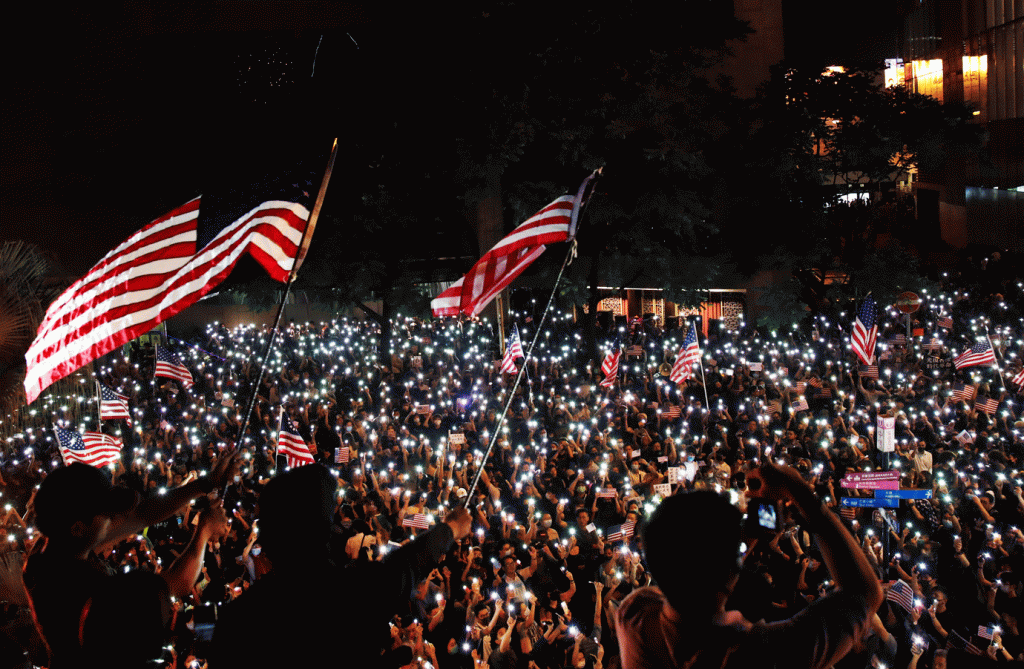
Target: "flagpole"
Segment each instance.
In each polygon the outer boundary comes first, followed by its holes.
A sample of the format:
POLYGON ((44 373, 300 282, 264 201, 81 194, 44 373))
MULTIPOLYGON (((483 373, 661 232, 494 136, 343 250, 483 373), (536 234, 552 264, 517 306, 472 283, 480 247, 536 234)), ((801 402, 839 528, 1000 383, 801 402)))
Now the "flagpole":
MULTIPOLYGON (((705 396, 705 409, 710 415, 710 405, 707 391, 705 374, 703 366, 703 349, 700 348, 699 344, 699 340, 694 321, 690 324, 693 328, 695 340, 698 342, 698 347, 701 351, 701 355, 698 358, 702 376, 702 384, 705 396)), ((702 420, 702 424, 705 438, 707 438, 707 421, 702 420)))
POLYGON ((1001 370, 1002 363, 999 360, 996 354, 996 350, 993 344, 989 335, 987 324, 985 328, 986 334, 986 338, 990 347, 993 352, 993 356, 997 361, 996 369, 1000 379, 1004 391, 1007 387, 1002 375, 1001 370))
POLYGON ((97 379, 95 379, 97 398, 98 418, 97 431, 102 432, 102 395, 100 387, 100 381, 97 379))
POLYGON ((260 387, 265 374, 266 366, 273 348, 285 305, 292 285, 297 277, 297 272, 304 259, 307 252, 332 172, 337 152, 337 137, 333 143, 330 157, 317 196, 313 209, 310 214, 299 248, 279 304, 267 346, 262 357, 259 374, 252 391, 235 446, 236 450, 241 448, 260 387))
MULTIPOLYGON (((470 486, 463 505, 467 506, 472 498, 493 448, 501 434, 501 430, 512 402, 530 361, 536 344, 543 329, 543 324, 552 306, 560 282, 565 270, 576 253, 575 234, 569 240, 569 247, 556 278, 545 309, 536 325, 536 331, 528 349, 524 353, 525 358, 522 367, 517 374, 491 438, 470 486)), ((580 209, 579 218, 582 218, 582 210, 589 201, 588 197, 580 209)), ((593 174, 601 175, 603 167, 593 174)), ((583 198, 583 193, 578 193, 578 197, 583 198)))

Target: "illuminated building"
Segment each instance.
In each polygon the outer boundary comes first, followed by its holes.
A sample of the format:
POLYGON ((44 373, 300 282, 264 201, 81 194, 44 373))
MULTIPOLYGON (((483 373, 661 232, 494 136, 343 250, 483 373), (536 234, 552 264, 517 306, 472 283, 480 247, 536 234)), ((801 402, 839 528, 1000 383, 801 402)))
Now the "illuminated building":
POLYGON ((949 156, 942 171, 920 173, 915 188, 919 221, 940 228, 943 240, 959 248, 972 244, 1024 249, 1024 83, 1024 4, 1018 0, 903 0, 898 8, 903 21, 900 59, 886 60, 885 85, 905 84, 911 91, 931 96, 945 103, 966 103, 973 111, 975 122, 983 125, 987 135, 984 149, 976 156, 949 156))

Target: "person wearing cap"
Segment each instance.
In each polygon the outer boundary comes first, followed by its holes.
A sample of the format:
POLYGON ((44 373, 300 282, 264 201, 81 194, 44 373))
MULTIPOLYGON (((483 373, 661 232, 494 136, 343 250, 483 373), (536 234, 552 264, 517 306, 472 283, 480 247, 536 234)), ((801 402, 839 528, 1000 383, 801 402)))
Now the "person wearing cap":
POLYGON ((736 584, 740 570, 741 512, 723 497, 708 490, 670 496, 657 507, 642 532, 647 565, 658 586, 637 588, 623 601, 614 617, 623 669, 687 667, 801 667, 825 669, 846 655, 867 629, 882 600, 882 590, 868 560, 838 517, 822 506, 795 468, 765 465, 748 477, 751 490, 768 502, 790 501, 807 521, 805 527, 813 531, 837 587, 835 591, 819 599, 788 620, 752 624, 737 611, 725 611, 726 602, 736 584), (697 547, 692 544, 695 537, 714 538, 697 547))
POLYGON ((205 509, 190 543, 178 559, 158 576, 141 571, 110 578, 96 555, 100 549, 170 518, 181 508, 200 495, 222 487, 234 477, 240 460, 233 450, 219 459, 211 474, 161 495, 143 499, 139 494, 124 487, 112 485, 105 471, 77 462, 52 472, 41 484, 35 499, 36 522, 46 541, 44 549, 28 558, 23 578, 36 626, 49 650, 51 669, 86 666, 90 660, 118 658, 119 667, 141 662, 159 653, 164 627, 170 618, 170 599, 187 597, 199 574, 208 541, 227 527, 224 512, 220 505, 205 509))

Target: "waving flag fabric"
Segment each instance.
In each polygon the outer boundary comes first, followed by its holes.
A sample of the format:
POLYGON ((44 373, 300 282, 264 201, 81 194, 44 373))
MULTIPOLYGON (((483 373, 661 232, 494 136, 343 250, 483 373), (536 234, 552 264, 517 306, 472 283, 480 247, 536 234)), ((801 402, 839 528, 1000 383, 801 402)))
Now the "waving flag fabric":
POLYGON ((156 378, 170 378, 179 381, 186 390, 193 386, 193 379, 189 370, 184 365, 177 356, 167 349, 158 345, 156 348, 156 362, 154 376, 156 378))
POLYGON ((700 354, 700 350, 697 339, 695 324, 691 322, 691 327, 685 338, 671 372, 670 376, 670 380, 678 385, 689 379, 692 375, 692 367, 699 362, 700 354))
POLYGON ((286 175, 263 176, 258 182, 195 198, 155 220, 120 244, 51 304, 26 355, 27 372, 24 384, 29 404, 47 387, 93 360, 134 339, 196 302, 224 280, 245 253, 253 257, 276 281, 286 281, 298 255, 315 194, 307 170, 297 169, 286 175))
POLYGON ((996 363, 994 352, 988 341, 979 341, 954 359, 954 365, 956 369, 960 369, 977 366, 990 366, 996 363))
POLYGON ((895 602, 908 613, 914 609, 914 594, 911 586, 902 580, 897 580, 889 589, 886 595, 886 600, 895 602))
POLYGON ((576 196, 566 195, 556 199, 524 222, 481 257, 468 273, 431 301, 433 316, 452 316, 460 314, 476 316, 507 286, 544 252, 547 243, 565 241, 573 236, 587 183, 595 177, 595 173, 589 176, 581 186, 576 196))
POLYGON ((114 391, 105 385, 97 381, 99 389, 100 401, 100 416, 101 420, 115 419, 125 419, 128 424, 131 425, 131 418, 130 409, 128 403, 129 398, 114 391))
POLYGON ((614 385, 618 374, 619 362, 621 355, 621 349, 617 349, 608 353, 603 361, 601 369, 605 376, 599 385, 605 387, 610 387, 614 385))
POLYGON ((513 330, 506 348, 500 368, 500 372, 513 374, 517 372, 515 361, 519 358, 525 358, 517 326, 514 326, 513 330))
POLYGON ((1024 368, 1012 378, 1012 382, 1016 384, 1022 388, 1024 388, 1024 368))
POLYGON ((81 462, 98 468, 114 464, 119 461, 122 443, 120 439, 101 433, 87 433, 83 435, 74 430, 69 430, 54 426, 54 431, 57 438, 59 450, 65 465, 75 462, 81 462))
POLYGON ((278 454, 287 456, 287 466, 291 468, 313 463, 314 459, 307 445, 295 428, 288 415, 282 409, 278 442, 278 454))
POLYGON ((874 353, 877 337, 877 305, 869 295, 863 302, 854 323, 851 339, 851 347, 865 366, 874 364, 874 353))

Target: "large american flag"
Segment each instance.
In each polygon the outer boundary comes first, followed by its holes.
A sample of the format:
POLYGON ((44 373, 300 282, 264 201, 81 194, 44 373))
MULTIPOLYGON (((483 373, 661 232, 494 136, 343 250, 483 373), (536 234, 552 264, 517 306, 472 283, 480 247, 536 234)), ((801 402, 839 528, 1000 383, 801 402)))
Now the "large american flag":
POLYGON ((308 181, 291 174, 281 180, 265 179, 260 183, 232 190, 227 198, 214 193, 196 198, 154 220, 110 252, 50 305, 26 355, 27 372, 24 384, 28 403, 32 403, 46 387, 100 356, 136 338, 196 302, 226 278, 242 255, 249 253, 276 281, 286 281, 298 255, 313 199, 308 181))
POLYGON ((877 306, 872 297, 868 296, 863 302, 854 323, 851 338, 851 347, 864 365, 870 365, 874 363, 874 353, 877 337, 877 306))
POLYGON ((155 378, 168 378, 176 380, 181 383, 183 388, 188 389, 193 386, 193 379, 189 370, 174 353, 163 347, 157 345, 156 350, 156 361, 154 375, 155 378))
POLYGON ((517 372, 515 361, 519 358, 525 358, 517 326, 514 326, 505 351, 500 368, 500 372, 513 374, 517 372))
POLYGON ((605 374, 605 378, 598 384, 603 387, 610 387, 614 385, 618 374, 619 362, 621 355, 621 349, 617 348, 615 350, 608 353, 602 363, 601 371, 605 374))
POLYGON ((467 273, 450 287, 438 295, 430 304, 435 317, 461 315, 476 316, 506 287, 543 253, 546 244, 565 241, 574 236, 576 223, 587 186, 597 173, 595 172, 585 179, 576 196, 568 195, 557 198, 521 224, 480 258, 467 273))
POLYGON ((954 365, 956 369, 959 369, 976 366, 989 366, 994 365, 996 361, 993 349, 987 340, 977 342, 970 348, 965 351, 954 359, 954 365))
POLYGON ((287 467, 292 468, 313 463, 314 459, 307 445, 295 428, 289 417, 282 409, 278 442, 278 455, 285 455, 287 459, 287 467))
POLYGON ((1023 388, 1024 388, 1024 368, 1013 377, 1012 382, 1023 388))
POLYGON ((697 339, 695 324, 691 322, 691 327, 685 337, 670 374, 670 380, 678 385, 683 383, 691 377, 693 365, 698 364, 701 353, 697 339))
POLYGON ((130 409, 128 403, 129 398, 116 392, 102 383, 97 381, 100 399, 100 416, 101 420, 115 419, 125 419, 128 424, 131 425, 131 418, 130 409))
POLYGON ((74 430, 68 430, 54 425, 54 431, 57 438, 59 451, 66 466, 74 462, 79 462, 99 468, 115 464, 120 460, 120 456, 122 444, 121 440, 106 434, 88 432, 83 435, 74 430))

